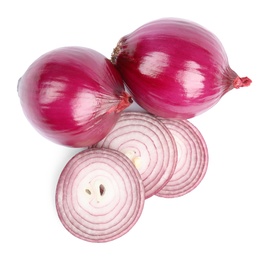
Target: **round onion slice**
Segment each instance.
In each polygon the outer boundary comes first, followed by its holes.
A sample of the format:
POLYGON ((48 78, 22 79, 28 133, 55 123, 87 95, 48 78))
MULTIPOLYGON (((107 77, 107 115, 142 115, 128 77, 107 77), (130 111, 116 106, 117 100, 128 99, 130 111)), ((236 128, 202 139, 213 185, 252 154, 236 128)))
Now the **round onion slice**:
POLYGON ((174 175, 172 177, 163 189, 156 194, 157 196, 170 198, 175 197, 179 197, 191 191, 198 186, 201 181, 205 175, 208 165, 208 151, 206 143, 203 137, 197 128, 193 124, 186 120, 179 120, 159 118, 166 126, 171 132, 175 139, 178 152, 178 160, 174 175))
POLYGON ((57 212, 61 221, 64 226, 70 233, 79 238, 91 242, 107 242, 115 239, 127 233, 135 224, 139 218, 142 212, 145 200, 144 195, 144 188, 141 177, 137 170, 127 157, 116 151, 105 149, 97 149, 93 148, 82 151, 73 157, 64 168, 61 174, 57 185, 56 194, 56 206, 57 212))
POLYGON ((145 197, 148 198, 152 196, 162 189, 171 178, 176 166, 177 158, 177 151, 174 139, 170 132, 160 120, 149 114, 142 112, 123 112, 118 121, 114 127, 107 136, 95 145, 97 147, 103 147, 117 150, 126 155, 134 164, 140 173, 142 177, 145 188, 145 197))

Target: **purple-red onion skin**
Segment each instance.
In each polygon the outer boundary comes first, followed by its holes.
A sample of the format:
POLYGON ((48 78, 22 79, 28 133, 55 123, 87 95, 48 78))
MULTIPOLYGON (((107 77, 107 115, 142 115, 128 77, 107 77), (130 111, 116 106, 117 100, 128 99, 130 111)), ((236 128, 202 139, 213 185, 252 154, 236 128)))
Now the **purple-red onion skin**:
POLYGON ((91 49, 80 47, 64 47, 46 53, 33 62, 19 81, 18 86, 18 92, 23 110, 26 116, 33 126, 43 135, 47 138, 57 143, 68 146, 75 147, 86 147, 102 139, 112 128, 120 116, 119 112, 129 105, 130 98, 124 90, 123 80, 120 75, 110 61, 101 54, 91 49))
POLYGON ((215 35, 196 23, 180 19, 168 18, 154 21, 144 25, 133 32, 121 38, 112 55, 112 61, 120 72, 130 91, 135 101, 142 107, 149 112, 162 117, 184 119, 191 118, 206 111, 217 103, 223 95, 234 87, 239 87, 248 85, 252 82, 247 77, 247 81, 242 83, 241 80, 233 70, 229 67, 227 55, 220 41, 215 35), (238 78, 241 84, 234 86, 234 82, 238 78))

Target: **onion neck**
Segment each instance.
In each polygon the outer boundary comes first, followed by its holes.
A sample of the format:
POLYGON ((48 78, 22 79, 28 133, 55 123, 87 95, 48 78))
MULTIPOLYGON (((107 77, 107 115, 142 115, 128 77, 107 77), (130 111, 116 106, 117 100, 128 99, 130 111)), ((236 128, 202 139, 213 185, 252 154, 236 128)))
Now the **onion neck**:
POLYGON ((124 91, 120 96, 120 100, 118 104, 119 105, 117 105, 113 107, 109 110, 108 109, 108 113, 113 113, 111 112, 118 113, 122 111, 128 107, 133 103, 133 99, 132 99, 131 95, 124 91))
POLYGON ((252 80, 247 77, 239 77, 238 74, 229 67, 226 67, 228 68, 224 71, 222 83, 225 87, 224 90, 223 95, 229 91, 235 88, 236 89, 240 89, 238 88, 249 86, 252 82, 252 80))
POLYGON ((252 80, 247 77, 241 77, 237 76, 234 80, 233 83, 233 87, 237 89, 241 87, 245 87, 250 85, 252 82, 252 80))
POLYGON ((123 92, 120 97, 121 97, 121 100, 118 105, 115 112, 117 113, 120 112, 128 107, 133 103, 133 99, 132 99, 131 95, 126 92, 123 92))

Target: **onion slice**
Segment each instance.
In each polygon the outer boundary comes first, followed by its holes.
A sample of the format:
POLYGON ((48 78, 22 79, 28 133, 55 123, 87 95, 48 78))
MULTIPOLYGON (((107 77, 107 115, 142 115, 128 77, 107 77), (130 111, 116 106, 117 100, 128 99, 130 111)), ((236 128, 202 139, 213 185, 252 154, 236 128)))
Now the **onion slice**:
POLYGON ((106 137, 96 144, 95 147, 103 147, 120 151, 128 157, 134 164, 140 173, 142 177, 145 188, 145 197, 148 198, 152 196, 162 189, 171 178, 176 166, 177 158, 177 151, 174 139, 170 132, 161 121, 154 116, 147 113, 131 111, 132 112, 123 112, 115 126, 106 137))
POLYGON ((166 126, 171 132, 175 139, 178 152, 178 160, 176 168, 174 174, 170 180, 164 188, 156 194, 157 196, 170 198, 183 196, 197 187, 202 180, 206 173, 208 165, 208 151, 206 143, 202 135, 199 131, 193 124, 186 120, 179 120, 169 119, 159 118, 166 126))
POLYGON ((61 174, 57 185, 56 194, 56 208, 60 219, 65 228, 72 234, 80 239, 92 242, 107 242, 120 237, 129 231, 135 224, 139 218, 142 212, 145 200, 144 195, 144 188, 141 177, 137 170, 127 157, 116 151, 105 149, 97 149, 93 148, 82 151, 73 157, 64 168, 61 174))

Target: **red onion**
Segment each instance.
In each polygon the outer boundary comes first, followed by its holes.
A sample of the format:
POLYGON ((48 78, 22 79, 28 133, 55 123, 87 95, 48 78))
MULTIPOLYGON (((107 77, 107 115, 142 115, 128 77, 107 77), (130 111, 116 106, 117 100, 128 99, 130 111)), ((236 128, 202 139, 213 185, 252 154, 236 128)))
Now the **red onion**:
POLYGON ((125 92, 123 82, 120 75, 108 59, 101 54, 91 49, 80 47, 64 47, 49 52, 43 55, 34 62, 27 70, 18 83, 18 91, 23 111, 28 119, 37 130, 44 136, 57 143, 74 147, 83 147, 91 145, 99 141, 109 132, 116 122, 120 115, 120 112, 130 104, 131 100, 130 95, 125 92))
POLYGON ((142 107, 149 112, 161 117, 172 118, 187 119, 198 115, 207 110, 217 103, 223 95, 233 88, 239 88, 243 86, 248 86, 252 81, 246 77, 241 78, 229 67, 227 56, 221 43, 215 35, 196 23, 180 19, 169 18, 154 21, 144 25, 133 32, 121 38, 113 52, 111 60, 120 72, 135 101, 142 107))
POLYGON ((115 126, 106 137, 95 145, 97 147, 103 147, 120 151, 128 157, 134 164, 140 173, 142 177, 145 190, 145 197, 148 198, 152 196, 165 186, 172 176, 177 163, 177 151, 174 139, 169 130, 165 127, 163 123, 155 117, 149 114, 141 112, 123 112, 115 126))
POLYGON ((163 189, 156 194, 157 196, 170 198, 174 197, 178 197, 183 195, 191 191, 197 187, 204 177, 207 170, 208 164, 208 152, 206 143, 203 137, 197 128, 193 124, 186 120, 179 120, 169 119, 159 118, 171 132, 175 139, 178 153, 178 159, 176 168, 174 174, 170 180, 163 189))
POLYGON ((103 149, 87 149, 74 156, 65 166, 61 174, 57 185, 56 194, 56 206, 59 217, 63 225, 70 233, 79 238, 91 242, 107 242, 120 237, 127 233, 135 224, 138 220, 142 212, 144 204, 144 188, 141 177, 137 170, 128 158, 121 153, 113 150, 103 149))

